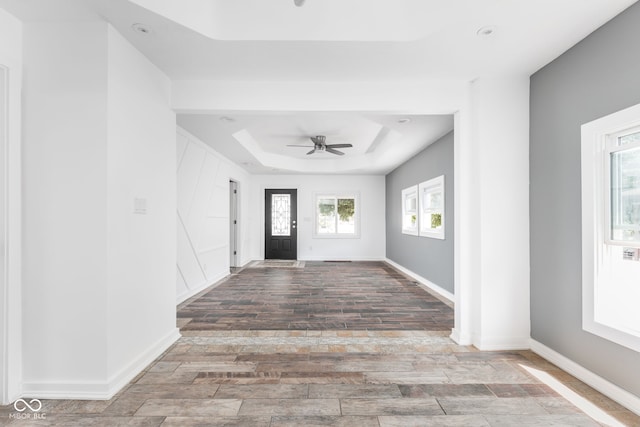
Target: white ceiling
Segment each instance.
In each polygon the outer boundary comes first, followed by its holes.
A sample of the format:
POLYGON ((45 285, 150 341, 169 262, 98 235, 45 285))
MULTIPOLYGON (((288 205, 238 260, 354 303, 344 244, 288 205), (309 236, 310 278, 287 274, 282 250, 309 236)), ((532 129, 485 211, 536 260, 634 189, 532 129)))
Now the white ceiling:
MULTIPOLYGON (((59 20, 106 19, 146 56, 173 80, 201 80, 263 82, 421 82, 439 79, 457 79, 470 82, 479 77, 510 75, 531 75, 637 0, 309 0, 300 8, 291 0, 1 0, 0 6, 24 20, 59 20), (131 28, 134 23, 145 24, 151 32, 143 35, 131 28), (479 36, 478 31, 486 26, 494 30, 490 36, 479 36)), ((178 123, 229 158, 254 173, 310 172, 329 173, 385 173, 453 128, 451 116, 413 116, 411 123, 401 126, 396 122, 402 115, 333 112, 329 113, 233 113, 234 123, 219 121, 220 112, 200 112, 205 114, 179 114, 178 123), (340 158, 326 154, 305 156, 303 148, 284 147, 316 134, 327 135, 329 142, 349 142, 355 146, 340 158)))
POLYGON ((398 115, 333 112, 315 113, 293 113, 214 114, 187 114, 178 116, 178 124, 203 141, 210 141, 217 151, 253 173, 333 173, 386 174, 405 161, 453 129, 453 117, 449 115, 398 115), (309 137, 324 134, 327 144, 352 144, 353 148, 341 148, 343 156, 322 152, 306 155, 314 147, 309 137), (288 147, 288 145, 304 145, 308 147, 288 147))

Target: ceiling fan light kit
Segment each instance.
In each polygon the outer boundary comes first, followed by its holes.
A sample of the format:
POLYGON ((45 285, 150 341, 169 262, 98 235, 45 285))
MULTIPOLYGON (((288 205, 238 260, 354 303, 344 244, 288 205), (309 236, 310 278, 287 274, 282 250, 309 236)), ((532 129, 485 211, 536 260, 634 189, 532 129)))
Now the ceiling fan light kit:
MULTIPOLYGON (((326 152, 341 156, 345 154, 345 153, 335 149, 338 148, 351 148, 353 144, 326 144, 326 136, 322 135, 314 136, 310 137, 310 139, 314 144, 313 149, 305 154, 310 155, 316 152, 326 152)), ((309 148, 309 145, 286 145, 289 147, 302 147, 309 148)))

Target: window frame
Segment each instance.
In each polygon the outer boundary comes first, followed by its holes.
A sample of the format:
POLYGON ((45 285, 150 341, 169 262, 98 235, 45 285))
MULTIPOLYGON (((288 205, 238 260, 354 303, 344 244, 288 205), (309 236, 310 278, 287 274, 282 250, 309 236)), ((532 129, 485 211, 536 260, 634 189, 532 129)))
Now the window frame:
POLYGON ((356 239, 360 238, 360 196, 358 192, 319 192, 314 194, 313 200, 314 202, 313 209, 314 215, 313 238, 328 239, 356 239), (336 202, 336 225, 336 233, 319 233, 318 229, 319 225, 319 217, 318 204, 319 200, 324 198, 325 199, 333 198, 336 202), (337 232, 338 228, 338 219, 337 208, 339 199, 354 199, 354 233, 341 233, 337 232))
POLYGON ((401 199, 402 207, 401 228, 403 234, 418 236, 419 234, 419 221, 420 221, 418 185, 413 185, 402 190, 402 195, 401 199), (415 215, 416 219, 414 227, 407 224, 406 217, 411 214, 415 215), (408 209, 407 202, 410 198, 415 198, 415 210, 408 209))
MULTIPOLYGON (((618 241, 611 239, 611 187, 610 152, 620 151, 612 148, 612 140, 624 134, 634 133, 633 129, 640 129, 640 104, 628 108, 581 125, 581 184, 582 206, 582 324, 583 330, 636 351, 640 352, 640 328, 635 326, 615 325, 596 320, 596 307, 606 303, 606 298, 601 303, 598 299, 600 294, 606 289, 608 268, 612 265, 613 248, 621 246, 634 247, 633 241, 618 241)), ((638 143, 632 143, 621 147, 630 148, 638 143)))

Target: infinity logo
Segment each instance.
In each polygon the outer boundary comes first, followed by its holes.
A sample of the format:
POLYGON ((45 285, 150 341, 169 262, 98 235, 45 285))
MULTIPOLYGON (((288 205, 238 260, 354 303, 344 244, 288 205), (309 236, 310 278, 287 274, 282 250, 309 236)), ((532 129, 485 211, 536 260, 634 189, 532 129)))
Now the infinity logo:
POLYGON ((42 404, 40 400, 36 399, 31 399, 28 404, 24 399, 19 399, 14 402, 14 409, 19 412, 24 412, 27 408, 34 412, 39 412, 42 408, 42 404))

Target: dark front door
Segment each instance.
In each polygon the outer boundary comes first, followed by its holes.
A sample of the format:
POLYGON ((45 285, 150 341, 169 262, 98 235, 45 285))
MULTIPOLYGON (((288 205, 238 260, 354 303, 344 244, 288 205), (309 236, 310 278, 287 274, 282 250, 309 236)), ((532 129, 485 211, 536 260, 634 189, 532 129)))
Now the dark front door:
POLYGON ((265 259, 297 259, 297 190, 293 189, 265 189, 265 259))

